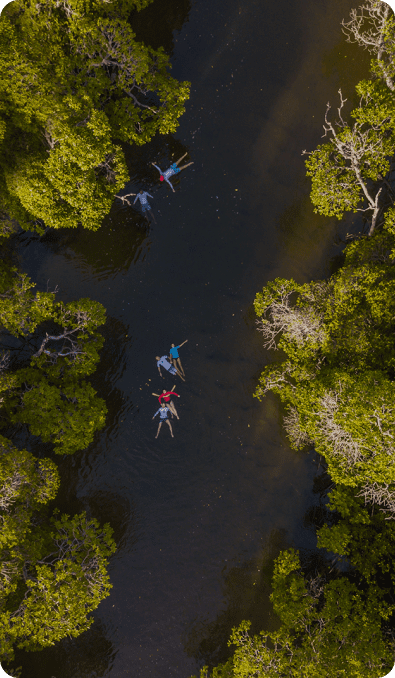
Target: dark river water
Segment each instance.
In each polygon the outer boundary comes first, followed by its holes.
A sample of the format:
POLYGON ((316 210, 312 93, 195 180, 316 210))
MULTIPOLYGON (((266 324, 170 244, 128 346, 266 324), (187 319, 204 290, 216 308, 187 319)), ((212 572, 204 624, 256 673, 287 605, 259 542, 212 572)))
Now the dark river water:
POLYGON ((312 214, 301 151, 319 144, 327 99, 336 106, 339 85, 351 101, 353 84, 368 75, 369 55, 345 41, 340 25, 353 5, 352 0, 162 0, 155 3, 131 21, 140 39, 156 47, 162 44, 171 55, 174 77, 192 82, 190 99, 176 135, 158 138, 140 149, 126 148, 131 179, 127 192, 145 188, 155 197, 152 203, 157 223, 148 229, 139 212, 116 201, 100 232, 50 232, 43 238, 23 234, 19 244, 20 263, 42 290, 59 284, 61 299, 70 300, 86 296, 100 301, 108 312, 102 361, 92 383, 109 404, 108 422, 89 449, 70 458, 58 459, 63 482, 57 505, 68 514, 83 510, 114 527, 118 548, 109 565, 113 590, 94 614, 95 624, 79 638, 38 653, 18 653, 16 665, 23 665, 23 678, 187 678, 203 664, 227 657, 226 641, 232 625, 251 617, 256 629, 273 627, 267 582, 270 563, 280 549, 292 546, 307 551, 315 548, 315 534, 308 516, 320 498, 313 485, 317 467, 313 454, 292 452, 282 431, 280 406, 273 396, 260 403, 252 397, 260 372, 269 359, 256 328, 252 304, 256 292, 277 275, 304 281, 328 274, 339 251, 339 224, 312 214), (157 399, 150 394, 176 383, 181 398, 176 402, 181 420, 173 422, 174 441, 165 425, 155 441, 157 399), (186 384, 158 375, 154 357, 187 339, 180 353, 187 377, 186 384), (164 167, 187 151, 194 164, 175 180, 176 194, 160 183, 151 160, 164 167))

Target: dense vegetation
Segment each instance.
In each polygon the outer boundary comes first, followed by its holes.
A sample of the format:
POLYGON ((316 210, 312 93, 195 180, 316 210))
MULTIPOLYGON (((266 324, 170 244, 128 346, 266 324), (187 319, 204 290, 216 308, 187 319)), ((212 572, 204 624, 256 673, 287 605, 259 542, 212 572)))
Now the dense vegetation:
POLYGON ((346 116, 342 92, 337 119, 331 120, 328 107, 323 128, 329 140, 308 155, 306 166, 312 181, 311 199, 318 213, 342 219, 346 211, 363 213, 363 231, 345 247, 343 266, 328 279, 299 284, 293 280, 279 279, 270 282, 256 295, 255 309, 266 348, 281 351, 280 357, 263 371, 255 395, 261 399, 269 390, 279 396, 285 408, 284 427, 294 449, 314 448, 324 460, 329 486, 326 523, 318 528, 318 545, 322 550, 314 563, 302 562, 299 554, 292 549, 282 552, 275 562, 271 599, 280 623, 278 631, 251 636, 249 621, 234 629, 229 643, 237 648, 228 662, 211 670, 204 666, 201 678, 320 677, 378 678, 387 674, 394 664, 395 572, 394 564, 395 540, 395 191, 392 177, 395 159, 395 22, 389 7, 379 0, 368 0, 365 5, 352 12, 350 21, 342 24, 346 35, 372 52, 372 79, 358 83, 359 105, 346 116))
POLYGON ((161 49, 155 51, 137 42, 128 22, 129 14, 146 6, 152 0, 118 0, 112 3, 92 0, 46 0, 37 3, 30 0, 14 0, 3 12, 0 21, 0 289, 0 488, 0 660, 13 660, 15 647, 34 651, 54 644, 58 639, 79 636, 94 621, 89 614, 109 594, 108 557, 116 550, 110 525, 103 526, 85 514, 70 516, 61 514, 53 507, 60 481, 55 455, 72 454, 86 448, 104 425, 107 410, 104 400, 97 396, 88 379, 97 367, 103 338, 98 329, 106 322, 105 310, 101 304, 86 298, 67 303, 56 300, 57 289, 40 291, 17 264, 13 242, 20 228, 43 233, 46 228, 84 227, 95 231, 128 177, 121 143, 144 144, 156 133, 173 132, 189 92, 188 83, 180 83, 168 76, 169 60, 161 49), (48 457, 28 451, 17 446, 22 434, 35 443, 45 443, 48 457))
POLYGON ((39 2, 16 0, 8 4, 0 18, 0 195, 3 229, 11 228, 10 217, 28 230, 46 227, 61 228, 81 226, 93 230, 98 229, 117 192, 129 180, 121 142, 144 144, 156 133, 174 132, 189 94, 189 83, 180 83, 169 76, 169 61, 162 49, 154 50, 137 42, 127 20, 131 11, 146 6, 152 0, 119 0, 112 2, 97 0, 45 0, 39 2))

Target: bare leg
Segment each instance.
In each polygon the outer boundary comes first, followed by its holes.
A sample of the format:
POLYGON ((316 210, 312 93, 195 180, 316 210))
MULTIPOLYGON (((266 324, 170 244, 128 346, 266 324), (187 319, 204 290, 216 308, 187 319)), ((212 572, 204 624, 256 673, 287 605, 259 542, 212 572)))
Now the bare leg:
MULTIPOLYGON (((178 366, 178 359, 176 358, 172 358, 170 355, 170 360, 173 366, 176 370, 179 375, 181 372, 178 366)), ((182 371, 183 376, 186 376, 183 373, 182 371)))
POLYGON ((171 400, 168 404, 169 408, 174 415, 179 419, 179 417, 174 404, 171 400))
POLYGON ((158 436, 160 431, 161 425, 162 427, 162 422, 159 422, 159 424, 156 436, 154 437, 157 438, 158 436))
POLYGON ((181 161, 181 159, 182 161, 184 157, 185 158, 188 153, 186 152, 183 156, 179 158, 180 159, 175 162, 175 163, 178 167, 178 165, 181 161))
POLYGON ((187 164, 179 168, 178 167, 179 171, 181 171, 185 169, 189 166, 195 163, 191 162, 187 164))
POLYGON ((176 372, 180 377, 184 382, 185 380, 183 376, 180 372, 176 366, 175 368, 176 372))
POLYGON ((175 365, 182 373, 184 377, 185 375, 185 373, 182 366, 180 358, 176 359, 176 361, 177 364, 175 365))
POLYGON ((151 209, 150 208, 149 213, 153 220, 155 224, 157 223, 153 213, 151 209))
POLYGON ((174 437, 171 424, 169 420, 167 418, 166 421, 170 429, 171 435, 174 439, 174 437))

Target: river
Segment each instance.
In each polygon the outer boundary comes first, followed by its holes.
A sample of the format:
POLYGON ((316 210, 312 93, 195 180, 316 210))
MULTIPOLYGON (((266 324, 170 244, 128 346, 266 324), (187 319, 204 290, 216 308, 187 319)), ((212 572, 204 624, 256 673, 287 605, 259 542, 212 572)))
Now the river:
POLYGON ((226 641, 231 627, 244 618, 253 618, 255 629, 273 627, 267 584, 271 562, 281 548, 293 546, 306 552, 315 548, 315 532, 308 517, 320 498, 313 481, 317 471, 314 455, 292 451, 282 430, 280 405, 273 396, 260 403, 252 397, 261 370, 270 358, 256 329, 252 303, 256 292, 275 276, 292 277, 301 282, 328 274, 336 260, 346 227, 313 214, 301 151, 319 144, 327 99, 336 107, 339 86, 351 101, 353 84, 368 74, 369 56, 343 38, 340 21, 349 16, 352 0, 191 0, 157 0, 132 21, 139 38, 156 46, 163 45, 172 58, 174 77, 192 82, 190 101, 175 135, 156 138, 143 148, 127 149, 132 191, 144 187, 150 192, 157 223, 148 229, 139 213, 117 201, 99 232, 51 232, 41 239, 28 233, 20 238, 18 250, 21 265, 42 290, 59 285, 59 299, 94 298, 107 307, 106 342, 93 384, 110 407, 107 423, 89 449, 70 458, 58 459, 63 484, 56 504, 68 514, 83 510, 114 527, 118 548, 109 565, 113 591, 94 613, 95 624, 79 638, 38 653, 17 653, 16 665, 23 665, 23 678, 187 678, 203 664, 227 657, 226 641), (165 425, 155 441, 157 399, 150 394, 177 383, 179 421, 174 421, 174 441, 165 425), (188 338, 180 353, 187 377, 186 384, 159 377, 154 358, 188 338), (163 167, 187 151, 194 164, 175 180, 176 194, 160 182, 151 160, 163 167))

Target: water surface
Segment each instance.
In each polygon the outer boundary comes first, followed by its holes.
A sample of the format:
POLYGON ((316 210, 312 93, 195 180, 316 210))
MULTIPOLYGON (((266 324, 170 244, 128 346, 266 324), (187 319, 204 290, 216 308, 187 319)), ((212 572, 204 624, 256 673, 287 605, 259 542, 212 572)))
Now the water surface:
POLYGON ((95 625, 81 637, 36 654, 19 653, 17 664, 23 664, 24 678, 82 678, 130 676, 134 678, 186 678, 203 663, 226 657, 226 641, 231 626, 252 615, 256 628, 274 625, 263 566, 283 548, 315 549, 315 535, 305 513, 320 501, 312 483, 317 469, 312 455, 292 452, 283 433, 279 404, 273 396, 260 403, 252 397, 260 372, 270 358, 263 348, 251 306, 256 292, 273 276, 295 277, 300 283, 328 273, 331 258, 339 252, 338 223, 312 214, 301 151, 319 144, 327 99, 335 104, 339 85, 351 99, 353 83, 368 73, 369 56, 344 42, 339 22, 350 13, 351 0, 324 1, 200 0, 158 1, 131 20, 139 37, 156 47, 162 44, 172 56, 173 76, 192 82, 191 97, 176 135, 158 138, 140 149, 127 148, 131 191, 145 187, 152 195, 157 224, 148 230, 141 215, 117 202, 99 232, 50 233, 41 239, 23 235, 19 249, 21 264, 41 289, 59 284, 61 300, 87 296, 100 301, 108 311, 101 365, 92 382, 110 407, 107 425, 87 451, 59 461, 63 484, 57 504, 68 513, 83 510, 113 525, 119 548, 111 562, 112 593, 95 612, 95 625), (188 381, 177 382, 179 421, 174 421, 174 441, 165 425, 155 441, 157 400, 150 394, 175 383, 167 374, 161 381, 153 358, 188 338, 181 355, 188 381), (175 180, 176 194, 160 183, 151 160, 164 167, 187 151, 194 164, 175 180))

